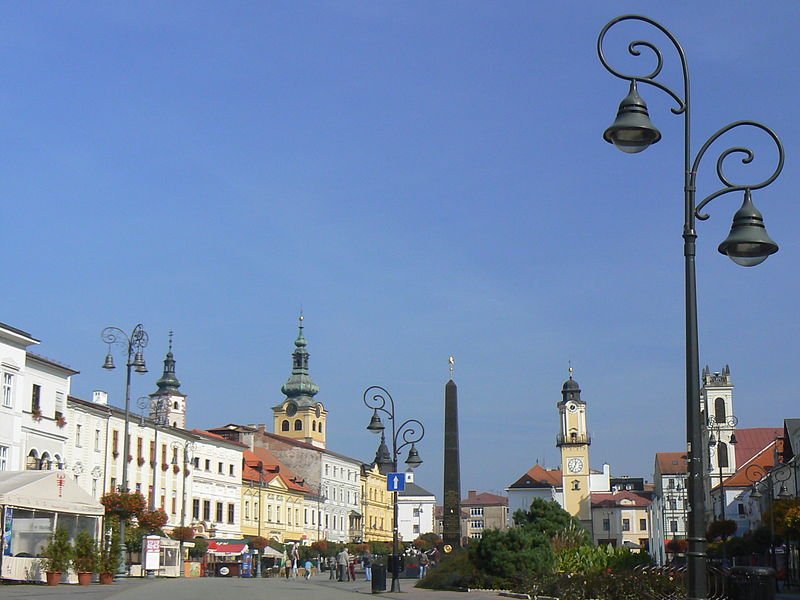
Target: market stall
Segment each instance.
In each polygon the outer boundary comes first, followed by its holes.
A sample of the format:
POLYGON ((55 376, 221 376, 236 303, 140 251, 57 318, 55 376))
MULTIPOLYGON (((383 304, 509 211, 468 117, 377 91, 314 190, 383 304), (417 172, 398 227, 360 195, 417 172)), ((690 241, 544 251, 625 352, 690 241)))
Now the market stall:
MULTIPOLYGON (((82 489, 62 471, 0 471, 0 512, 3 534, 0 555, 0 578, 21 581, 45 581, 45 574, 41 572, 39 555, 58 527, 66 528, 72 540, 80 530, 89 530, 96 539, 99 531, 100 520, 104 514, 104 507, 82 489)), ((76 580, 75 574, 71 573, 68 581, 76 580)))

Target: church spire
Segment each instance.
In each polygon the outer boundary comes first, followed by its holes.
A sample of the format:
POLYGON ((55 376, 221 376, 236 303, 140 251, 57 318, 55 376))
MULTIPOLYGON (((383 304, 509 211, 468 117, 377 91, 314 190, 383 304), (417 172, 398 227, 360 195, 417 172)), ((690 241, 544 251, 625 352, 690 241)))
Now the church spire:
POLYGON ((164 370, 162 376, 158 379, 156 383, 158 387, 157 394, 164 394, 172 392, 178 392, 181 384, 175 373, 175 362, 172 350, 173 336, 173 332, 169 331, 169 348, 164 361, 164 370))
POLYGON ((282 393, 289 399, 295 400, 298 405, 312 405, 314 396, 319 392, 319 387, 314 383, 309 374, 309 354, 306 348, 307 342, 303 333, 303 323, 304 319, 302 311, 299 317, 299 327, 298 336, 294 343, 295 349, 292 355, 293 359, 291 376, 281 388, 282 393))

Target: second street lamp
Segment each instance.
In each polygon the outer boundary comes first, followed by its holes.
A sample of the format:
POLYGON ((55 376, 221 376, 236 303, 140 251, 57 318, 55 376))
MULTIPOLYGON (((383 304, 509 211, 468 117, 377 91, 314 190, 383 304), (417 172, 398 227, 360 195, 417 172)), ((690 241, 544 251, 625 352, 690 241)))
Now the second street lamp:
MULTIPOLYGON (((146 365, 143 354, 143 349, 147 346, 149 338, 142 324, 137 324, 129 335, 119 328, 111 326, 102 330, 101 335, 102 341, 108 344, 108 351, 102 368, 112 371, 115 367, 112 351, 112 346, 122 346, 126 351, 126 375, 123 453, 121 491, 128 492, 128 463, 130 451, 129 426, 130 414, 131 369, 140 374, 147 373, 146 365)), ((120 545, 122 558, 117 576, 123 576, 127 573, 125 557, 127 551, 125 539, 126 518, 120 518, 120 545)))
POLYGON ((705 600, 708 595, 705 530, 705 500, 703 458, 703 426, 700 407, 700 383, 695 262, 696 246, 696 221, 709 218, 702 211, 707 204, 716 198, 732 192, 743 192, 744 202, 734 217, 730 233, 717 249, 741 266, 754 266, 779 250, 778 246, 767 234, 761 214, 752 203, 752 191, 768 186, 779 176, 784 164, 783 146, 775 133, 763 124, 753 121, 737 121, 724 126, 706 140, 693 158, 691 150, 691 104, 689 71, 684 50, 671 32, 656 21, 640 15, 625 15, 613 19, 603 27, 596 42, 600 62, 612 75, 630 82, 630 92, 620 104, 616 120, 604 133, 604 139, 627 153, 638 153, 661 139, 661 133, 650 121, 646 103, 639 94, 637 84, 647 84, 666 92, 678 105, 670 110, 684 118, 684 225, 683 229, 685 268, 686 397, 686 432, 688 467, 687 487, 689 507, 688 517, 687 600, 705 600), (698 167, 710 146, 726 133, 741 128, 754 128, 767 134, 777 146, 778 159, 776 168, 767 179, 747 185, 734 183, 725 173, 724 162, 732 155, 739 155, 745 165, 754 159, 754 151, 738 145, 724 150, 717 159, 716 172, 723 187, 696 203, 696 188, 698 167), (628 43, 628 52, 636 58, 645 52, 657 59, 652 71, 634 75, 624 73, 609 65, 603 46, 606 35, 613 26, 630 20, 651 26, 666 36, 679 55, 683 74, 683 96, 657 80, 663 66, 663 57, 659 48, 651 42, 639 39, 628 43))
MULTIPOLYGON (((415 444, 424 438, 424 427, 421 422, 415 419, 409 419, 396 426, 394 401, 387 390, 379 386, 371 386, 364 391, 363 399, 366 406, 373 409, 373 414, 367 429, 376 434, 384 434, 385 427, 379 414, 384 413, 391 422, 392 429, 391 436, 391 466, 393 472, 397 472, 398 464, 398 454, 405 446, 410 446, 405 462, 411 470, 417 468, 422 462, 415 444)), ((391 592, 399 592, 399 563, 398 515, 397 492, 395 486, 393 493, 393 536, 391 592)))

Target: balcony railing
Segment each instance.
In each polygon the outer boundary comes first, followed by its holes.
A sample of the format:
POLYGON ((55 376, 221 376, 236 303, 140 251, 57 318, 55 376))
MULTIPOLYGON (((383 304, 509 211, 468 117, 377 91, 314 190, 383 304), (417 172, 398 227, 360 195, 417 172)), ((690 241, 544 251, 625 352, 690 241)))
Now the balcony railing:
POLYGON ((591 436, 588 434, 571 434, 567 436, 558 433, 557 438, 557 446, 582 445, 591 445, 591 436))

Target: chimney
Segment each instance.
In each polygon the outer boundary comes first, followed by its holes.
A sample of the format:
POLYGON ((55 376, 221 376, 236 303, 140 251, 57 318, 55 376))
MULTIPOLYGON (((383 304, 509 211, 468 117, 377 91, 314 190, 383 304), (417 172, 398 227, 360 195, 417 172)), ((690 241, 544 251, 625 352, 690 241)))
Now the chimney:
POLYGON ((104 391, 100 390, 94 390, 93 393, 93 403, 101 405, 108 405, 108 393, 104 391))
POLYGON ((476 499, 477 493, 477 491, 475 490, 469 490, 468 493, 468 500, 472 500, 476 499))

